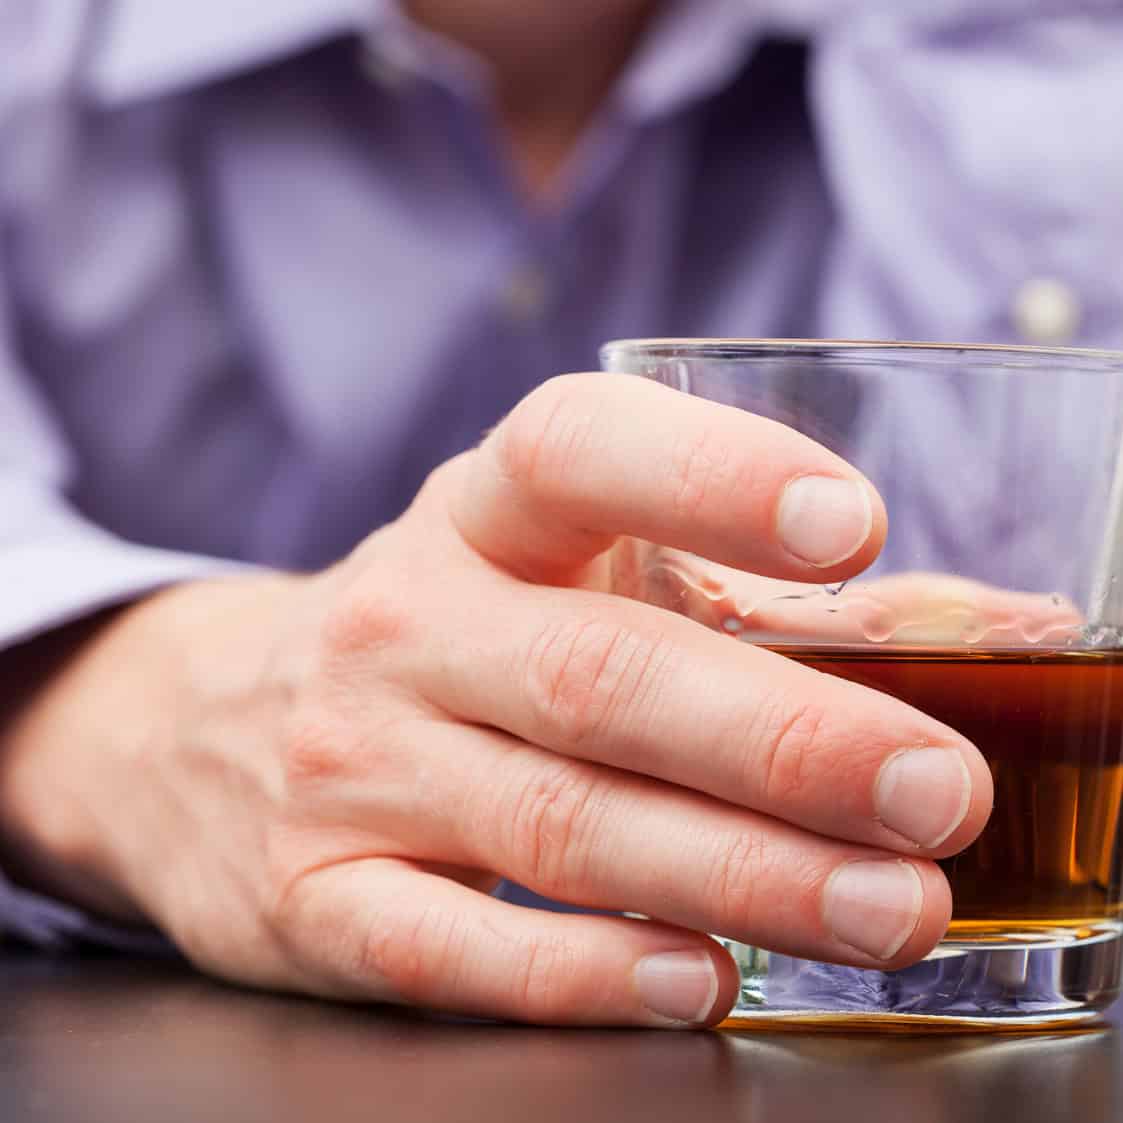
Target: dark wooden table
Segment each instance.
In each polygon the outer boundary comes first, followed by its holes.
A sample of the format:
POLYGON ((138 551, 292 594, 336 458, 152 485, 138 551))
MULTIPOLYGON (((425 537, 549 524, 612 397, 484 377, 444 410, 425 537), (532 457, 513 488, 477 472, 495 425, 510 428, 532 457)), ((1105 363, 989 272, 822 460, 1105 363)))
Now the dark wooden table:
POLYGON ((1097 1029, 1069 1035, 898 1037, 866 1035, 563 1031, 449 1022, 413 1015, 248 993, 217 985, 172 964, 105 958, 52 960, 8 951, 0 956, 0 1122, 8 1123, 175 1123, 182 1120, 220 1120, 232 1123, 363 1121, 426 1123, 449 1120, 587 1123, 660 1120, 864 1123, 1030 1123, 1071 1120, 1086 1123, 1123 1120, 1123 1038, 1117 1026, 1123 1007, 1097 1029))

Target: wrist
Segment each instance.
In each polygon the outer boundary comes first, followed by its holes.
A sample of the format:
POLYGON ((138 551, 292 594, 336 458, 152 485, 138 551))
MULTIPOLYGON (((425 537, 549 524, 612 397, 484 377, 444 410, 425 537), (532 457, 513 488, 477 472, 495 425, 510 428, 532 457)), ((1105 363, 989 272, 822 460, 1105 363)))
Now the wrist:
POLYGON ((299 579, 269 575, 187 584, 167 589, 99 619, 52 635, 9 654, 21 687, 0 724, 0 860, 16 882, 66 900, 113 921, 138 924, 151 917, 146 893, 176 842, 147 796, 185 729, 201 719, 209 699, 252 692, 261 678, 284 593, 299 579))

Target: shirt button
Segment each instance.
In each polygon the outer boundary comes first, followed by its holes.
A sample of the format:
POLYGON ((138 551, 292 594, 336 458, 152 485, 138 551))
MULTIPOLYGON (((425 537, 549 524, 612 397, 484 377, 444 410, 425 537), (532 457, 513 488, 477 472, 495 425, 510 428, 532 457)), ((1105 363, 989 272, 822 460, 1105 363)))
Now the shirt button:
POLYGON ((516 320, 527 321, 536 318, 542 314, 548 298, 548 282, 543 270, 537 266, 527 265, 517 270, 509 280, 504 293, 504 304, 510 316, 516 320))
POLYGON ((1072 341, 1078 330, 1081 318, 1081 308, 1077 295, 1071 287, 1058 280, 1050 278, 1037 278, 1026 281, 1015 293, 1012 308, 1012 319, 1021 337, 1027 342, 1039 345, 1062 345, 1072 341))
POLYGON ((377 42, 364 41, 359 48, 359 61, 362 72, 372 82, 386 89, 398 90, 412 79, 415 61, 412 55, 402 46, 395 44, 393 40, 388 39, 377 42))

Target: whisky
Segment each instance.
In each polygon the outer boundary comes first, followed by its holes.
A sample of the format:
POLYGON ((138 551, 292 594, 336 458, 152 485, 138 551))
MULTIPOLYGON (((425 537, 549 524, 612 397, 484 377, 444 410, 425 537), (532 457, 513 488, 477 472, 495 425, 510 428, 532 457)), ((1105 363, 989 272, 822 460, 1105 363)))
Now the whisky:
POLYGON ((1123 651, 1040 650, 1036 649, 934 651, 921 649, 824 646, 778 646, 772 648, 807 665, 895 696, 958 730, 978 747, 988 762, 995 784, 994 812, 979 838, 960 854, 941 861, 953 892, 952 939, 981 939, 1016 928, 1072 928, 1120 916, 1123 843, 1119 813, 1123 799, 1123 651))

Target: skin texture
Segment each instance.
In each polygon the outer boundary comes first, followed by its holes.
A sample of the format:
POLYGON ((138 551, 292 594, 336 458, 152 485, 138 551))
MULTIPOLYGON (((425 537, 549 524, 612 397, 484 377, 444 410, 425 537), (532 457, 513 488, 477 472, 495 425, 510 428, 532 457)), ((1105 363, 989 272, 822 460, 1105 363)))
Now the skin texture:
POLYGON ((838 581, 867 567, 885 538, 886 514, 873 488, 835 455, 781 425, 640 380, 571 374, 534 391, 478 448, 437 469, 404 517, 377 532, 335 567, 311 577, 251 577, 181 586, 122 611, 91 632, 12 708, 1 736, 0 809, 8 855, 32 881, 121 919, 158 923, 201 968, 240 982, 346 998, 423 1004, 448 1010, 559 1024, 697 1025, 717 1022, 735 1000, 736 970, 706 930, 812 958, 894 969, 932 948, 950 919, 950 890, 932 859, 961 850, 984 826, 992 796, 986 762, 959 734, 897 701, 718 634, 694 620, 608 591, 606 553, 621 535, 651 539, 769 579, 838 581), (790 553, 779 535, 791 482, 818 478, 852 483, 859 536, 846 561, 818 567, 790 553), (955 766, 954 823, 937 847, 923 848, 886 825, 885 793, 931 805, 932 789, 882 769, 916 747, 955 766), (520 909, 486 895, 505 876, 557 899, 654 918, 555 915, 520 909))

